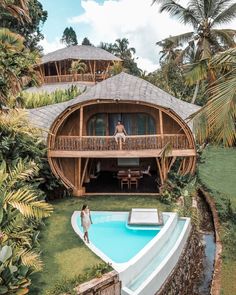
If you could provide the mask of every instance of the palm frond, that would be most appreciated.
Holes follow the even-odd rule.
[[[235,46],[235,42],[234,39],[236,35],[236,30],[228,29],[214,29],[213,31],[212,29],[212,34],[213,34],[219,39],[222,44],[227,46],[229,47],[233,47]]]
[[[182,45],[182,43],[184,43],[188,42],[193,39],[193,32],[190,32],[186,33],[174,36],[171,36],[162,40],[157,42],[156,44],[160,46],[162,46],[163,43],[171,43],[174,47]]]
[[[34,269],[34,271],[41,271],[43,268],[43,263],[41,259],[39,254],[36,252],[32,250],[25,250],[25,249],[18,252],[17,255],[21,258],[22,264],[26,266]]]
[[[16,191],[13,191],[7,194],[4,200],[4,208],[5,208],[10,205],[11,206],[16,209],[24,216],[29,218],[31,217],[37,219],[42,219],[42,218],[50,216],[50,215],[53,211],[53,210],[52,206],[44,201],[40,200],[41,201],[37,200],[37,197],[34,192],[28,190],[22,189],[20,189]]]
[[[204,107],[190,117],[194,118],[194,122],[197,138],[202,141],[208,138],[218,143],[222,143],[226,146],[232,146],[236,141],[236,124],[235,126],[236,118],[236,48],[232,48],[214,57],[210,65],[211,67],[227,69],[224,75],[218,80],[208,89],[207,94],[209,95],[210,99]],[[226,68],[229,64],[230,66]]]
[[[175,1],[171,0],[161,1],[156,0],[158,1],[153,1],[153,3],[157,2],[158,3],[161,5],[160,8],[160,12],[164,12],[164,11],[168,12],[171,16],[177,17],[180,21],[181,22],[185,24],[190,24],[194,26],[192,27],[197,27],[199,21],[195,16],[194,11],[189,7],[185,8]]]
[[[193,85],[197,83],[197,81],[200,81],[206,79],[208,74],[208,68],[207,64],[205,60],[191,64],[187,65],[184,66],[184,74],[187,86],[188,85]]]
[[[12,188],[18,181],[23,181],[30,180],[32,177],[37,175],[39,170],[39,168],[35,162],[33,161],[24,161],[21,159],[20,158],[15,167],[13,168],[15,169],[10,169],[9,176],[7,180],[7,184],[6,184],[8,189]]]
[[[9,14],[23,23],[26,22],[30,22],[31,20],[30,15],[29,17],[28,0],[13,1],[5,0],[1,0],[0,5],[0,7],[9,13]]]
[[[236,16],[236,3],[234,3],[225,9],[215,17],[212,23],[212,27],[214,25],[220,25],[222,24],[231,22]]]

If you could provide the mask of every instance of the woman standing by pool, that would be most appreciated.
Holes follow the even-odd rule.
[[[88,230],[90,226],[92,223],[91,214],[90,216],[90,211],[87,204],[84,204],[81,211],[81,226],[83,227],[84,235],[84,240],[88,243],[89,243]]]

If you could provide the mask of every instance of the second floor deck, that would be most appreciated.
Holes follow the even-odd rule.
[[[187,155],[191,156],[196,154],[194,146],[191,146],[187,137],[185,134],[165,134],[161,135],[130,135],[125,137],[125,142],[120,141],[116,143],[114,136],[57,136],[48,154],[53,157],[146,157],[157,156],[168,143],[171,147],[170,155],[176,156],[179,155]]]

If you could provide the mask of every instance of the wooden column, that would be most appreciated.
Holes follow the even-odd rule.
[[[39,68],[40,73],[43,83],[45,82],[44,78],[43,69],[42,70],[43,66],[44,65],[40,65]]]
[[[75,181],[76,190],[72,193],[76,196],[81,196],[85,193],[85,189],[86,188],[82,187],[86,169],[87,169],[88,160],[87,158],[85,164],[84,169],[82,174],[81,170],[82,172],[82,160],[81,158],[77,158],[76,160],[75,158],[76,163],[75,168]],[[80,110],[80,117],[79,132],[79,136],[82,137],[83,131],[83,107],[81,107]]]
[[[110,62],[109,61],[105,71],[102,76],[103,81],[105,78],[106,80],[106,76],[108,72],[110,66]]]
[[[91,62],[89,61],[90,74],[92,75],[93,78],[93,72]]]
[[[160,131],[161,136],[162,148],[164,145],[164,138],[163,123],[163,117],[162,112],[159,108],[159,117]]]
[[[58,81],[61,82],[61,79],[58,67],[57,62],[54,62],[55,65],[58,78]]]
[[[94,64],[93,75],[93,79],[95,83],[96,80],[96,60],[94,60]]]
[[[83,108],[81,105],[80,110],[80,117],[79,132],[79,136],[82,137],[83,133]]]

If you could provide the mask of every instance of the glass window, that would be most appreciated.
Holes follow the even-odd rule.
[[[136,135],[155,134],[156,130],[155,121],[153,117],[148,114],[144,113],[112,113],[108,114],[103,113],[97,114],[91,117],[88,122],[87,130],[89,135],[106,136],[106,130],[110,136],[114,135],[115,127],[118,121],[121,120],[124,125],[128,135]]]

